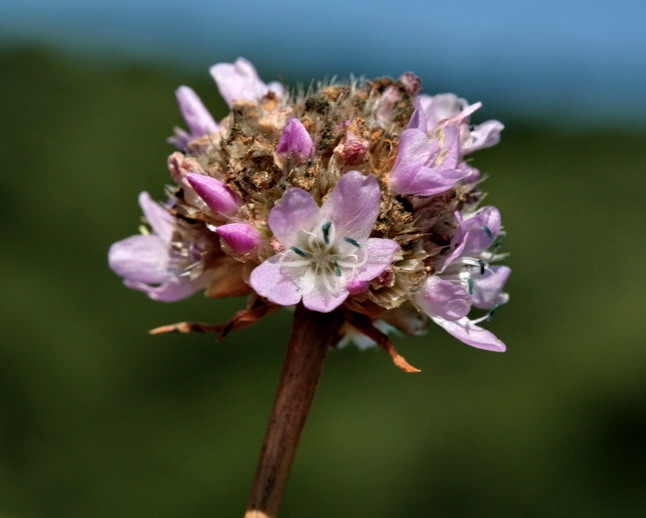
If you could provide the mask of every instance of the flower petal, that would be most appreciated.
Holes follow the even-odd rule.
[[[349,294],[348,290],[342,290],[337,293],[333,293],[323,289],[318,289],[318,284],[316,289],[303,294],[303,305],[307,308],[311,310],[326,313],[335,309],[345,301]]]
[[[440,278],[435,275],[431,275],[425,281],[419,293],[415,295],[415,301],[423,311],[433,318],[439,317],[446,320],[455,321],[464,317],[469,313],[471,306],[470,296],[464,288],[456,284]]]
[[[382,273],[392,264],[394,254],[401,249],[398,243],[390,239],[370,238],[361,246],[361,252],[366,256],[366,263],[358,268],[352,280],[355,281],[371,281]]]
[[[232,215],[236,213],[241,202],[236,194],[224,183],[214,178],[204,175],[196,173],[187,174],[187,179],[193,188],[209,207],[214,212],[226,215]]]
[[[337,241],[342,241],[346,236],[362,244],[368,239],[379,212],[381,196],[379,185],[374,176],[365,176],[358,171],[350,171],[340,178],[330,196],[326,199],[321,208],[322,220],[330,220],[334,222]]]
[[[217,124],[196,93],[189,86],[180,86],[176,91],[176,97],[183,117],[193,138],[211,134],[219,129]]]
[[[474,324],[466,317],[455,321],[451,321],[436,317],[432,317],[433,321],[445,329],[446,331],[466,344],[478,348],[498,352],[504,352],[506,348],[505,344],[501,341],[492,333]]]
[[[252,225],[245,223],[232,223],[223,225],[217,227],[217,233],[228,246],[236,252],[242,254],[246,254],[257,248],[261,241],[261,236],[259,231]]]
[[[477,150],[487,148],[496,145],[500,140],[500,134],[504,127],[502,123],[496,120],[489,120],[477,126],[470,132],[469,137],[466,142],[463,143],[462,152],[463,154],[467,154]]]
[[[253,101],[257,101],[267,94],[270,89],[259,77],[254,66],[247,60],[243,58],[238,58],[233,64],[225,63],[220,63],[215,65],[210,68],[210,73],[216,82],[221,95],[230,108],[236,99],[247,99]],[[279,97],[282,93],[282,87],[278,88],[275,83],[272,83],[271,88]]]
[[[314,227],[319,218],[320,209],[309,193],[299,188],[291,188],[284,194],[282,198],[271,210],[268,219],[269,226],[277,240],[286,248],[297,244],[297,240],[300,232],[304,230],[309,231]]]
[[[146,219],[150,225],[154,233],[158,235],[164,242],[170,242],[173,234],[174,224],[174,219],[162,206],[153,200],[147,192],[142,192],[139,196],[138,201]]]
[[[497,208],[493,206],[488,206],[480,209],[477,213],[461,222],[454,238],[454,242],[459,242],[463,240],[465,244],[462,254],[474,257],[478,256],[485,250],[491,247],[500,232],[501,226],[501,217]]]
[[[473,285],[473,290],[472,301],[474,306],[481,309],[490,309],[507,302],[509,297],[503,290],[505,284],[511,272],[511,268],[504,266],[490,266],[482,276],[478,273],[472,275]]]
[[[314,148],[314,144],[310,135],[302,123],[296,117],[291,117],[288,121],[282,133],[276,150],[278,153],[295,154],[300,158],[304,158],[312,156]]]
[[[280,265],[284,252],[271,257],[262,263],[251,272],[250,279],[250,284],[259,295],[264,297],[277,304],[285,306],[296,304],[301,300],[301,294],[295,281],[290,277],[285,275]]]
[[[151,299],[162,302],[174,302],[186,298],[194,293],[196,289],[191,283],[189,279],[185,277],[173,277],[162,284],[158,286],[151,286],[142,282],[126,280],[124,280],[124,284],[128,287],[140,291],[145,292]]]
[[[168,280],[169,244],[156,235],[135,235],[115,243],[109,249],[108,258],[109,266],[113,271],[126,280],[154,284],[160,284]]]

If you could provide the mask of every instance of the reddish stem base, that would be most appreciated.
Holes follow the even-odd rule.
[[[327,351],[338,342],[342,319],[339,313],[321,313],[310,311],[299,305],[296,310],[292,332],[284,362],[275,400],[255,476],[245,518],[277,518],[284,490],[297,448],[299,439],[307,418],[322,372]]]

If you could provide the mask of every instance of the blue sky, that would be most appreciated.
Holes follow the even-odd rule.
[[[177,69],[205,70],[215,61],[231,61],[241,54],[257,63],[266,77],[282,73],[288,78],[305,81],[313,77],[336,74],[397,75],[409,69],[421,76],[428,92],[452,90],[472,100],[483,99],[487,106],[566,119],[589,120],[598,123],[629,120],[643,125],[642,115],[646,109],[646,38],[643,26],[646,16],[646,2],[623,0],[613,2],[544,0],[540,1],[439,2],[376,0],[361,3],[330,0],[316,2],[243,0],[235,2],[193,0],[184,4],[167,0],[113,0],[109,2],[89,2],[85,0],[4,0],[0,6],[0,45],[35,41],[80,52],[153,61]]]

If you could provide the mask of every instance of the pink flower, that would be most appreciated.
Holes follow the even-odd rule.
[[[505,345],[492,333],[476,325],[490,318],[495,309],[508,301],[508,295],[502,291],[512,269],[505,266],[490,266],[489,262],[496,259],[495,251],[499,245],[498,237],[500,233],[500,216],[496,207],[485,207],[464,221],[459,213],[456,214],[459,226],[452,241],[455,250],[443,261],[436,273],[428,277],[415,297],[415,302],[432,320],[454,336],[467,344],[478,348],[501,352],[505,350]],[[487,315],[471,321],[467,316],[472,306],[489,311]]]
[[[255,68],[250,62],[243,58],[238,58],[233,64],[227,63],[219,63],[211,67],[209,71],[216,82],[221,95],[230,108],[234,101],[240,99],[245,99],[257,102],[271,91],[278,97],[283,96],[284,88],[280,83],[274,82],[266,84],[260,79]]]
[[[280,305],[291,305],[302,301],[307,308],[315,311],[328,312],[342,304],[350,294],[350,288],[360,281],[370,281],[385,271],[390,265],[399,246],[395,241],[369,237],[379,212],[380,196],[379,185],[374,177],[364,175],[357,171],[350,171],[341,178],[326,201],[319,208],[309,193],[299,188],[290,188],[269,213],[268,223],[275,237],[285,250],[266,260],[251,273],[250,283],[257,293]]]
[[[210,113],[204,105],[196,93],[189,86],[180,86],[176,91],[176,97],[179,105],[180,111],[189,129],[189,133],[176,127],[174,136],[167,141],[179,149],[186,149],[189,142],[201,137],[212,134],[218,131],[218,126]]]
[[[126,286],[146,293],[151,299],[166,302],[172,302],[188,297],[201,287],[200,283],[193,283],[185,272],[185,259],[175,254],[170,245],[173,234],[174,218],[163,208],[152,200],[146,191],[139,195],[139,203],[144,214],[153,231],[151,234],[131,236],[112,245],[108,255],[109,265],[112,270],[123,278]]]

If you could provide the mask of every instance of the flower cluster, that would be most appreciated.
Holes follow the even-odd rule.
[[[301,303],[312,312],[343,311],[346,336],[361,344],[376,342],[390,350],[386,330],[397,329],[408,334],[424,334],[428,318],[470,346],[501,352],[506,346],[491,333],[478,325],[509,297],[502,291],[511,269],[493,264],[504,256],[498,252],[504,236],[498,210],[492,206],[479,207],[481,174],[466,159],[467,154],[498,143],[503,125],[496,120],[472,125],[469,118],[479,107],[451,94],[421,95],[419,78],[407,72],[397,80],[387,78],[320,85],[292,93],[277,83],[264,84],[252,64],[241,58],[232,64],[216,64],[210,71],[231,112],[217,123],[193,90],[184,85],[175,92],[188,130],[177,129],[169,140],[178,150],[167,159],[174,185],[165,204],[154,203],[145,192],[139,202],[152,231],[115,243],[109,251],[109,264],[129,287],[145,292],[153,299],[171,302],[203,289],[208,297],[251,295],[249,304],[226,325],[211,327],[224,333],[257,320],[272,310]],[[482,310],[480,317],[470,318],[472,309]],[[189,323],[173,330],[193,329]]]

